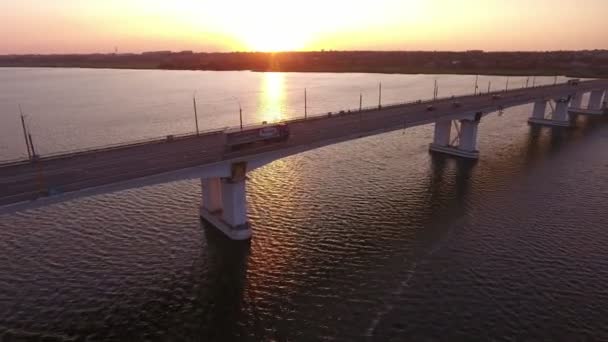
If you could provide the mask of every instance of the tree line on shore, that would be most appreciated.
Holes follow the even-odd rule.
[[[608,77],[608,50],[528,52],[488,52],[473,50],[462,52],[419,51],[333,51],[287,52],[270,53],[264,52],[196,53],[189,51],[176,52],[166,51],[149,52],[138,54],[65,54],[43,55],[0,55],[0,67],[63,67],[196,70],[238,70],[300,72],[344,72],[458,74],[531,75],[563,75],[575,77]]]

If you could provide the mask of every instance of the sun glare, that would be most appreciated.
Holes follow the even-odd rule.
[[[423,14],[428,6],[424,0],[383,0],[383,6],[370,6],[369,2],[364,0],[309,0],[304,3],[280,0],[238,1],[176,0],[169,2],[160,0],[138,0],[139,8],[132,11],[145,14],[146,32],[153,31],[156,36],[181,35],[186,40],[210,41],[231,50],[270,52],[307,50],[351,46],[357,46],[362,39],[374,38],[374,42],[379,42],[384,37],[404,39],[422,31],[419,27],[414,31],[414,26],[427,17]],[[159,18],[168,18],[165,23],[159,24]],[[145,5],[152,1],[154,6]]]
[[[247,50],[272,52],[281,51],[298,50],[304,48],[309,38],[310,30],[310,26],[299,22],[295,22],[290,10],[283,1],[266,1],[264,2],[250,2],[244,10],[240,11],[237,20],[233,21],[231,29]]]
[[[270,27],[270,25],[264,25],[264,26],[256,28],[242,34],[242,39],[245,46],[248,50],[269,52],[288,51],[292,51],[301,49],[305,47],[305,38],[303,32],[292,32],[295,30],[281,29],[278,25]]]

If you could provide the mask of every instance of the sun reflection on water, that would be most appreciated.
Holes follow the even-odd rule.
[[[262,89],[260,101],[261,105],[258,113],[262,121],[273,122],[277,122],[284,119],[285,100],[284,83],[284,73],[268,72],[263,74],[262,83]]]

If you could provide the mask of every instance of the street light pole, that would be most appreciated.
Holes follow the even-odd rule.
[[[239,103],[239,111],[240,125],[240,129],[242,132],[243,128],[243,124],[242,109],[240,102]]]
[[[362,111],[362,93],[360,93],[359,109],[359,111]]]
[[[28,157],[28,159],[32,160],[32,155],[30,149],[30,144],[28,138],[27,130],[26,127],[23,113],[21,107],[21,105],[19,105],[20,116],[22,125],[23,131],[24,136],[27,149]]]
[[[381,104],[382,90],[382,85],[383,84],[379,83],[379,101],[378,108],[381,108]]]
[[[196,99],[194,95],[193,96],[193,104],[195,120],[196,131],[196,135],[199,136],[199,127],[198,123],[197,108]]]
[[[307,91],[306,87],[304,92],[305,108],[305,115],[304,117],[306,120],[307,116]]]
[[[34,151],[34,146],[32,138],[31,133],[28,133],[28,136],[30,144],[32,151],[32,158],[35,159],[36,159],[37,156],[35,150]]]

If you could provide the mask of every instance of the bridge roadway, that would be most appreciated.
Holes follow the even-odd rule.
[[[36,199],[45,196],[46,189],[62,193],[67,193],[136,179],[195,166],[252,157],[266,152],[290,149],[299,152],[338,142],[429,123],[451,118],[456,119],[479,112],[486,114],[496,111],[501,107],[506,108],[534,102],[538,98],[557,98],[571,95],[575,92],[597,89],[608,89],[608,80],[583,81],[577,86],[562,84],[500,92],[501,98],[493,99],[491,94],[463,96],[424,102],[389,106],[360,112],[355,110],[342,115],[320,116],[289,121],[291,135],[288,141],[255,147],[234,152],[228,151],[225,146],[225,135],[220,131],[168,141],[160,141],[101,150],[42,158],[37,163],[23,162],[0,166],[0,206]],[[462,106],[455,109],[452,104],[457,100]],[[435,106],[434,112],[426,110],[429,105]]]

